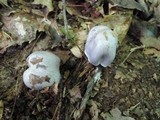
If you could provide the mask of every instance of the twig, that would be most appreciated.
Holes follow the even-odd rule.
[[[33,50],[35,46],[40,38],[42,34],[43,33],[40,33],[33,44],[30,51],[29,52],[27,56],[30,54],[31,54],[31,53]]]
[[[60,120],[60,113],[62,105],[62,96],[63,96],[61,92],[60,94],[60,103],[59,101],[58,106],[57,119],[55,120]],[[54,119],[53,118],[53,120],[54,120]]]
[[[124,63],[129,57],[133,52],[139,49],[145,48],[145,46],[143,44],[142,46],[138,46],[133,48],[131,48],[130,52],[127,56],[123,61],[121,64],[121,65],[124,64]]]
[[[97,67],[95,71],[95,73],[91,81],[89,83],[88,82],[87,89],[83,98],[82,99],[81,106],[80,104],[80,109],[77,111],[78,113],[76,117],[76,119],[79,119],[82,115],[85,109],[90,96],[93,88],[94,88],[96,82],[100,80],[101,75],[101,71],[102,71],[101,67]]]
[[[14,101],[13,105],[9,119],[10,120],[11,120],[15,109],[15,106],[17,102],[17,97],[19,96],[16,95]],[[15,90],[15,94],[18,94],[17,93],[19,89],[18,84],[19,79],[16,80]]]
[[[65,33],[65,35],[66,33],[65,38],[68,39],[68,24],[66,14],[66,1],[64,0],[62,0],[63,6],[63,15],[64,23]]]

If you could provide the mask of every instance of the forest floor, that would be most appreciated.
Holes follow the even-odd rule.
[[[116,57],[112,64],[107,67],[102,69],[101,79],[96,83],[90,92],[84,110],[80,109],[89,83],[95,74],[96,67],[89,63],[84,53],[82,52],[81,57],[77,57],[71,49],[76,43],[76,42],[64,40],[55,45],[53,41],[45,36],[36,39],[32,41],[25,41],[20,45],[10,45],[0,56],[0,115],[3,120],[70,120],[74,119],[89,120],[160,120],[160,51],[154,48],[154,46],[144,47],[135,37],[127,34],[117,49]],[[23,83],[22,77],[23,73],[27,68],[26,59],[31,52],[38,50],[48,50],[60,57],[61,61],[60,70],[62,77],[58,89],[58,94],[53,93],[52,87],[38,91],[32,90],[26,87]],[[77,21],[74,23],[74,17],[71,17],[68,21],[73,23],[73,25],[76,25]]]

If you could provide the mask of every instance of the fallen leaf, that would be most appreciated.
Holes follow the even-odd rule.
[[[55,53],[58,57],[59,55],[59,57],[62,61],[62,63],[64,63],[69,59],[70,55],[70,51],[66,50],[57,49],[54,51],[54,55]]]
[[[78,46],[75,46],[70,49],[72,53],[75,57],[80,58],[82,57],[82,52],[79,48]]]
[[[0,3],[3,7],[4,6],[11,7],[7,4],[9,3],[7,1],[9,0],[1,0]]]
[[[91,105],[90,109],[90,113],[92,117],[92,120],[98,120],[98,118],[100,110],[98,108],[99,105],[98,104],[96,101],[90,100],[89,103],[89,105]]]
[[[160,108],[157,108],[155,111],[156,115],[157,113],[158,118],[160,118]]]
[[[75,15],[77,17],[78,15],[78,17],[88,20],[89,19],[91,19],[87,17],[82,15],[79,8],[77,7],[74,7],[74,3],[73,4],[71,1],[66,3],[67,4],[66,9],[67,12],[71,15]],[[61,2],[59,2],[59,5],[58,5],[60,9],[63,9],[63,3]],[[75,5],[76,6],[76,3]],[[82,6],[81,5],[81,7],[82,7]]]
[[[31,19],[31,15],[30,17],[28,16],[30,18],[27,18],[27,13],[26,15],[24,14],[20,14],[22,15],[17,14],[17,15],[11,17],[5,16],[3,18],[3,22],[5,26],[1,29],[3,29],[9,33],[11,34],[11,36],[15,43],[12,44],[17,44],[21,45],[24,42],[28,41],[32,41],[36,36],[36,32],[38,28],[37,23],[35,20]]]
[[[154,9],[154,16],[155,18],[159,23],[160,19],[160,2],[159,4],[156,8],[156,6],[152,9]]]
[[[144,46],[145,45],[147,47],[153,47],[159,50],[160,50],[160,39],[155,38],[157,37],[153,37],[145,36],[147,37],[142,37],[140,40]]]
[[[77,44],[76,44],[82,51],[84,48],[84,44],[87,38],[87,31],[85,27],[83,26],[82,30],[77,31],[76,37],[77,39]],[[82,36],[83,36],[83,37],[82,38]]]
[[[101,116],[104,118],[102,119],[109,120],[136,120],[134,118],[130,117],[123,116],[121,115],[121,111],[117,108],[115,108],[111,110],[109,114],[108,112],[106,113],[101,113]]]
[[[14,45],[21,45],[25,42],[29,42],[33,41],[36,37],[37,33],[37,31],[41,32],[45,30],[44,28],[46,24],[42,21],[43,19],[43,17],[37,16],[32,14],[21,12],[19,13],[13,13],[13,15],[11,16],[9,16],[4,13],[2,13],[2,21],[4,24],[4,26],[2,28],[3,31],[1,31],[0,36],[1,40],[0,41],[0,52],[3,53],[5,52],[6,48],[7,48]]]
[[[148,48],[144,50],[143,53],[147,55],[153,55],[155,57],[160,57],[160,51],[157,50],[153,48]]]
[[[118,10],[120,11],[117,10],[115,14],[103,16],[105,17],[102,19],[98,19],[94,21],[98,24],[101,23],[103,25],[105,25],[110,28],[113,29],[114,34],[118,37],[118,39],[119,43],[123,43],[122,42],[126,36],[126,35],[128,32],[132,19],[132,10],[125,11],[121,10],[123,11]]]
[[[134,19],[132,22],[129,32],[130,35],[136,39],[140,40],[141,43],[146,47],[153,47],[159,50],[160,50],[160,38],[155,37],[158,35],[157,24],[154,22],[148,22]]]
[[[3,54],[6,50],[6,48],[10,46],[10,43],[11,45],[13,41],[10,35],[3,31],[0,31],[0,53]]]
[[[53,7],[52,0],[34,0],[33,4],[41,4],[47,6],[48,10],[51,11],[53,10]]]
[[[138,69],[142,69],[145,65],[144,63],[139,61],[140,60],[132,60],[134,61],[130,61],[130,62],[134,67]]]
[[[142,4],[140,4],[134,0],[111,0],[112,2],[112,4],[113,2],[115,6],[116,5],[120,7],[131,9],[136,9],[141,11],[145,11],[145,10],[143,6],[140,5]]]
[[[3,101],[1,99],[0,101],[0,119],[2,120],[3,112],[4,107],[3,109],[4,106]]]
[[[36,44],[33,49],[33,51],[37,51],[44,50],[49,49],[47,48],[51,45],[51,41],[49,36],[46,36],[44,39],[40,39]]]
[[[116,73],[115,77],[113,78],[117,79],[121,79],[121,80],[126,78],[125,74],[121,71],[117,70]]]
[[[74,103],[80,99],[82,98],[79,86],[74,86],[73,88],[69,90],[69,91],[71,98],[70,99],[72,103]]]

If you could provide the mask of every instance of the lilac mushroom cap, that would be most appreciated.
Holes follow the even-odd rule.
[[[113,31],[109,28],[105,26],[101,25],[100,25],[92,28],[89,33],[88,36],[85,46],[85,54],[87,57],[89,62],[95,66],[102,65],[104,67],[106,67],[111,64],[114,59],[116,54],[116,50],[118,41],[117,37],[113,34]]]

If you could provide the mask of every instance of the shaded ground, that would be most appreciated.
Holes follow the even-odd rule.
[[[135,46],[132,41],[128,38],[126,38],[127,44],[125,44],[118,49],[116,59],[113,64],[109,67],[103,69],[102,80],[98,82],[92,93],[91,97],[89,101],[86,109],[82,117],[83,120],[88,120],[95,117],[98,113],[98,119],[104,119],[104,114],[109,111],[113,108],[118,107],[122,111],[124,115],[132,117],[138,120],[158,120],[160,117],[160,84],[159,77],[160,67],[158,61],[151,56],[143,54],[143,49],[137,50],[130,55],[123,65],[119,65],[129,53],[128,48],[132,48]],[[32,120],[36,119],[40,120],[47,119],[56,119],[58,115],[62,119],[69,119],[73,118],[74,113],[80,104],[81,98],[76,97],[71,95],[69,91],[76,86],[79,86],[81,95],[83,96],[85,92],[87,84],[93,75],[93,71],[95,68],[88,63],[84,58],[78,59],[69,54],[70,58],[68,59],[66,63],[61,65],[62,72],[61,73],[63,76],[62,82],[60,83],[58,95],[55,95],[52,90],[45,92],[32,91],[25,87],[22,82],[22,73],[25,69],[24,60],[24,52],[25,48],[12,48],[16,51],[9,51],[5,56],[1,58],[1,77],[4,81],[0,88],[4,89],[3,94],[1,91],[1,99],[3,99],[4,105],[4,110],[3,119],[6,120],[10,118],[15,120],[25,120],[27,119]],[[6,89],[11,89],[6,92],[3,87],[4,85]],[[68,52],[67,48],[64,52]],[[19,57],[17,60],[17,55]]]
[[[9,17],[5,16],[1,18],[10,18],[11,22],[5,21],[9,27],[10,32],[14,31],[15,36],[11,39],[7,33],[0,31],[0,37],[5,41],[1,41],[0,51],[5,54],[0,54],[0,116],[2,115],[2,120],[70,120],[75,119],[78,115],[82,115],[78,111],[87,89],[87,85],[92,79],[95,73],[94,72],[96,68],[89,63],[82,50],[82,57],[80,58],[75,57],[71,51],[71,48],[75,45],[79,46],[79,39],[83,47],[85,43],[84,43],[83,39],[87,36],[82,34],[85,33],[92,26],[103,23],[104,24],[108,22],[112,30],[115,26],[119,31],[120,43],[117,51],[116,58],[112,64],[106,68],[102,69],[101,81],[97,82],[90,94],[90,98],[87,102],[87,106],[80,119],[85,120],[134,120],[130,118],[137,120],[159,120],[160,118],[160,54],[158,50],[160,50],[159,46],[160,42],[156,41],[159,34],[158,27],[158,23],[153,24],[148,22],[148,16],[140,16],[132,27],[133,31],[132,37],[126,34],[130,26],[131,18],[137,12],[138,16],[141,12],[141,7],[137,6],[137,2],[134,1],[130,9],[130,3],[126,3],[126,9],[114,8],[113,6],[113,11],[118,10],[117,14],[107,15],[109,11],[107,9],[105,15],[102,15],[101,10],[96,9],[102,9],[105,5],[108,9],[107,3],[104,2],[102,8],[102,2],[85,1],[81,2],[76,0],[75,4],[72,0],[68,4],[72,6],[67,8],[68,12],[67,16],[68,18],[68,24],[71,25],[69,31],[69,42],[63,41],[59,44],[55,44],[59,39],[53,30],[56,29],[49,29],[58,25],[59,29],[64,28],[62,16],[63,16],[62,10],[59,6],[63,4],[57,0],[53,7],[55,11],[50,12],[54,15],[48,17],[55,17],[54,20],[59,23],[49,26],[42,25],[42,20],[44,16],[43,12],[47,12],[39,8],[33,9],[33,8],[28,8],[27,14],[20,13],[21,9],[27,9],[23,7],[16,11],[19,14],[14,14],[15,10]],[[33,91],[25,86],[22,81],[22,74],[27,69],[26,60],[27,56],[33,51],[37,51],[38,50],[48,50],[59,56],[61,60],[60,70],[61,70],[62,79],[59,85],[59,91],[57,95],[53,92],[52,87],[39,91]],[[20,32],[15,30],[16,17],[20,15],[23,20],[26,16],[28,17],[25,22],[27,34],[24,38],[24,42],[17,38],[20,36],[17,34]],[[142,44],[147,46],[146,48],[142,47],[134,51],[129,55],[131,49],[142,45]],[[64,40],[65,33],[63,29],[61,32],[63,40]],[[155,31],[157,32],[157,36],[150,36]],[[73,33],[81,33],[80,38]],[[37,11],[35,10],[39,10],[37,16],[34,16]],[[153,41],[146,41],[146,38],[150,39]],[[102,18],[99,20],[93,20],[97,18]],[[119,118],[115,115],[120,114]],[[133,12],[131,9],[137,9]],[[33,26],[29,25],[34,22]],[[153,27],[153,31],[151,31],[152,25]],[[33,14],[30,13],[32,9]],[[141,17],[146,20],[143,21]],[[34,5],[29,7],[35,7]],[[18,21],[20,24],[22,21]],[[40,34],[43,36],[37,36]],[[157,18],[154,16],[158,20],[158,13]],[[123,40],[126,35],[126,38]]]

